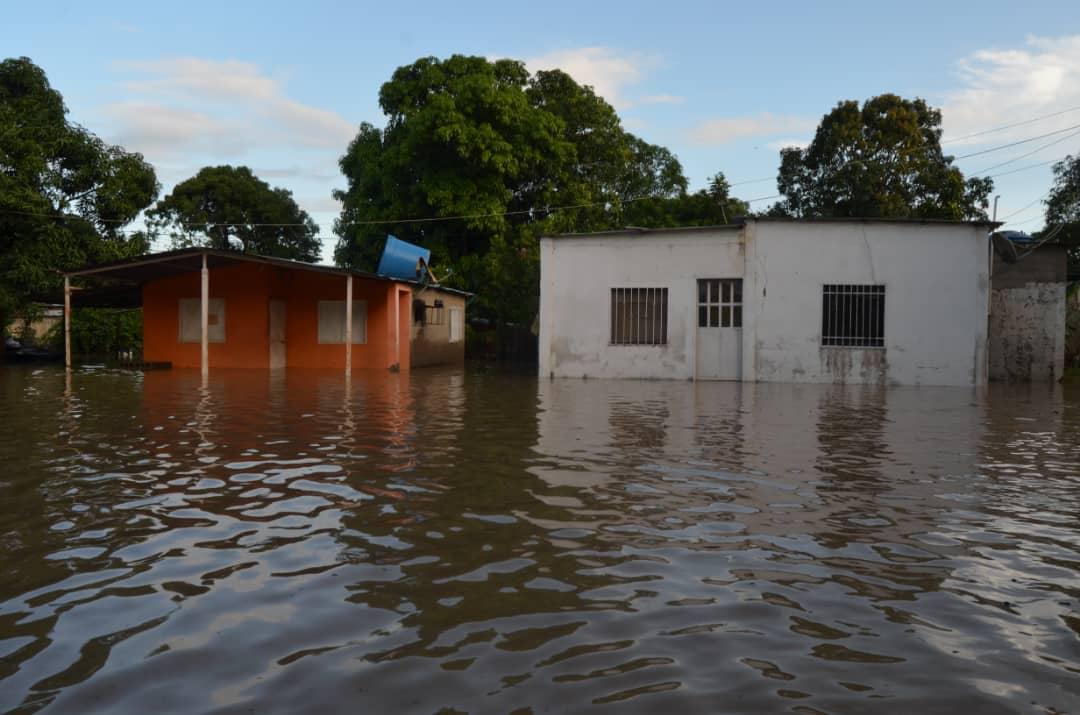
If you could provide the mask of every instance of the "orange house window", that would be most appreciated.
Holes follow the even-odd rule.
[[[179,300],[179,330],[178,341],[182,343],[201,343],[201,300],[197,298],[188,298]],[[208,302],[208,342],[215,343],[225,343],[225,301],[221,298],[211,298]]]

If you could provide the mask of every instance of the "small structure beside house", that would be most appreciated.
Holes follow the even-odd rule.
[[[1060,380],[1064,374],[1066,313],[1067,309],[1066,288],[1067,248],[1054,242],[1042,245],[1019,245],[1020,260],[1005,261],[998,252],[994,255],[989,326],[990,341],[993,348],[990,352],[989,380],[996,381],[1043,382]]]
[[[546,377],[650,378],[787,382],[973,386],[988,382],[991,359],[1014,317],[1004,317],[990,334],[992,249],[989,237],[995,223],[922,220],[749,218],[736,225],[671,229],[637,229],[544,237],[541,241],[540,374]],[[1047,335],[1064,335],[1064,322],[1054,313],[1043,328]],[[1032,379],[1052,377],[1048,371],[1029,373]]]
[[[34,310],[28,315],[15,317],[7,327],[8,334],[21,341],[39,345],[43,342],[50,331],[63,321],[63,305],[49,303],[36,305]]]
[[[205,248],[193,248],[154,254],[66,273],[66,301],[76,306],[143,307],[143,361],[187,368],[330,368],[349,371],[362,368],[408,370],[411,366],[463,363],[466,293],[420,282],[276,258]],[[414,308],[416,301],[439,303],[442,331],[416,329]],[[72,290],[72,281],[90,277],[108,281],[87,291]]]

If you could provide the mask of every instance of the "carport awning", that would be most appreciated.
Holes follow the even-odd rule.
[[[141,306],[142,285],[147,282],[202,270],[204,255],[209,269],[242,263],[259,263],[294,270],[304,270],[343,276],[351,275],[369,279],[389,281],[394,280],[373,274],[278,258],[207,248],[190,248],[154,254],[103,264],[65,273],[71,279],[81,278],[94,279],[95,285],[75,288],[72,295],[73,307],[100,307],[129,308]]]

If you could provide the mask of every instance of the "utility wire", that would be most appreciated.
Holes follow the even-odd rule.
[[[954,160],[959,160],[994,152],[1039,140],[1046,137],[1064,133],[1073,130],[1080,129],[1080,124],[1076,124],[1071,126],[1025,139],[963,155],[954,157]]]
[[[399,224],[414,224],[502,217],[536,213],[547,214],[559,211],[610,205],[612,201],[602,201],[563,206],[534,208],[503,212],[494,212],[481,214],[411,218],[367,220],[348,222],[352,226]],[[965,159],[1029,143],[1047,137],[1073,131],[1067,136],[1038,148],[1033,151],[974,174],[982,173],[1018,160],[1080,134],[1080,123],[1066,128],[955,157],[954,160]],[[58,219],[76,219],[91,222],[125,224],[131,222],[121,219],[89,219],[73,214],[52,214],[0,209],[0,213]],[[278,223],[218,222],[205,225],[210,228],[223,226],[270,227],[303,227],[303,223]],[[766,181],[773,177],[765,177],[732,183],[730,186],[741,185]],[[779,198],[780,194],[749,199],[745,202],[750,203]],[[624,204],[659,197],[643,196],[618,201]],[[867,164],[869,159],[853,159],[842,165]],[[1037,118],[1026,123],[1043,119]]]
[[[1077,106],[1014,123],[984,130],[954,138],[951,138],[942,140],[942,144],[950,144],[959,142],[968,139],[1017,127],[1026,125],[1072,112],[1080,110],[1080,106]]]
[[[986,168],[978,172],[974,172],[973,175],[977,175],[982,174],[1031,156],[1045,149],[1063,142],[1080,135],[1080,130],[1077,131],[1043,145],[1033,150],[1010,159]]]

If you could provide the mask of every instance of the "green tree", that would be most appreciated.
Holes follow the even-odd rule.
[[[149,245],[144,234],[128,235],[123,228],[156,199],[160,189],[153,169],[140,155],[106,143],[81,126],[69,122],[61,94],[50,86],[46,74],[27,57],[0,61],[0,325],[6,324],[11,314],[36,299],[56,299],[61,284],[60,271],[82,265],[145,253]]]
[[[203,168],[194,176],[180,183],[147,214],[154,229],[169,235],[175,247],[204,246],[226,250],[233,249],[264,255],[311,262],[319,260],[321,244],[318,238],[319,227],[304,210],[299,207],[288,190],[271,186],[254,175],[248,167],[218,166]]]
[[[1069,247],[1069,272],[1071,276],[1080,275],[1080,155],[1070,156],[1053,165],[1054,183],[1045,201],[1046,210],[1045,221],[1048,228],[1061,224],[1062,228],[1058,239]]]
[[[861,107],[856,101],[843,101],[824,116],[809,147],[782,149],[777,188],[784,197],[773,212],[801,217],[896,217],[958,219],[984,219],[993,185],[991,179],[966,179],[941,148],[941,113],[920,99],[907,100],[890,93],[867,100]]]
[[[723,174],[719,173],[711,178],[708,187],[693,193],[684,193],[669,197],[655,197],[626,204],[623,210],[624,225],[652,228],[690,226],[707,226],[733,223],[737,218],[750,215],[749,204],[729,195],[730,186]]]
[[[530,75],[521,62],[455,55],[445,60],[425,58],[398,69],[380,91],[380,105],[389,119],[383,130],[364,123],[339,163],[349,185],[334,194],[344,206],[334,230],[339,238],[334,258],[339,264],[374,269],[388,232],[432,250],[434,264],[452,272],[451,282],[480,292],[480,310],[504,321],[530,323],[534,317],[538,292],[538,236],[548,232],[599,230],[622,225],[625,209],[642,197],[670,198],[685,194],[686,182],[677,159],[666,149],[651,145],[625,131],[613,107],[557,69]],[[417,220],[386,223],[393,218]]]

